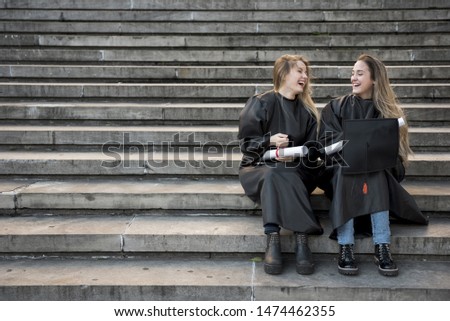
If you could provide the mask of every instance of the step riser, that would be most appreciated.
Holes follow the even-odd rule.
[[[91,81],[97,80],[108,80],[116,82],[123,81],[132,82],[141,81],[145,82],[150,81],[164,83],[176,81],[228,82],[238,80],[243,81],[272,82],[272,67],[226,67],[218,68],[213,66],[192,68],[188,67],[161,67],[143,66],[139,67],[127,66],[69,66],[65,65],[55,66],[43,65],[39,66],[27,65],[18,66],[10,65],[2,65],[0,71],[2,77],[12,80],[40,78],[40,80],[53,79],[65,79],[73,81],[84,79]],[[450,71],[450,66],[426,66],[398,67],[392,66],[387,68],[391,82],[418,82],[423,83],[437,81],[448,81],[448,75]],[[318,83],[335,81],[350,83],[352,66],[332,67],[312,66],[313,74],[312,83]]]
[[[311,0],[303,1],[300,8],[298,1],[276,1],[262,0],[255,2],[245,2],[233,1],[232,4],[228,1],[224,0],[218,1],[198,1],[182,2],[175,0],[170,0],[162,2],[154,1],[149,2],[144,0],[125,1],[115,0],[100,0],[92,3],[88,0],[70,1],[72,0],[59,1],[57,4],[43,0],[26,0],[18,2],[15,0],[3,0],[3,8],[10,8],[41,9],[78,9],[89,10],[93,9],[112,10],[118,9],[137,10],[220,10],[228,9],[237,10],[327,10],[358,10],[367,9],[371,10],[384,9],[408,9],[448,8],[448,2],[445,0],[430,0],[425,3],[405,0],[399,0],[392,3],[381,0],[365,0],[356,2],[352,1],[338,2],[318,2]]]
[[[123,131],[95,131],[84,128],[78,131],[62,130],[64,131],[52,130],[48,131],[44,130],[40,131],[30,130],[4,130],[0,131],[0,140],[5,147],[16,145],[50,145],[56,147],[59,145],[90,146],[90,145],[99,146],[99,150],[117,152],[124,146],[138,146],[139,150],[150,151],[152,146],[190,146],[200,148],[208,148],[208,146],[217,146],[218,150],[208,150],[209,153],[220,152],[226,149],[233,149],[239,145],[237,137],[237,130],[225,131],[216,131],[206,132],[198,131],[186,132],[181,129],[178,131],[165,131],[157,132],[157,130],[145,132]],[[410,145],[413,147],[441,148],[450,147],[450,132],[416,132],[411,128],[410,135]]]
[[[113,193],[105,194],[97,192],[80,191],[67,194],[55,192],[51,193],[46,192],[42,193],[37,192],[25,193],[3,193],[0,197],[0,213],[9,214],[13,211],[18,213],[32,210],[40,212],[53,213],[76,211],[86,211],[107,210],[120,212],[127,211],[131,214],[135,211],[176,210],[217,211],[229,212],[234,211],[253,211],[259,208],[241,192],[233,195],[213,194],[189,194],[171,193],[169,189],[166,193],[156,194],[117,194]],[[415,200],[422,211],[436,213],[450,213],[450,195],[419,195],[413,193]],[[322,195],[312,195],[311,202],[314,210],[323,211],[329,211],[329,201]]]
[[[194,176],[210,175],[215,176],[234,176],[238,175],[240,159],[230,156],[226,157],[194,158],[189,159],[182,156],[168,159],[156,158],[147,155],[139,157],[135,155],[121,155],[114,153],[100,159],[84,160],[71,159],[65,160],[44,159],[40,160],[26,160],[16,159],[6,160],[0,159],[0,175],[8,175],[15,176],[19,175],[34,176],[77,175],[112,176],[120,175],[135,176],[162,175],[177,176],[181,175]],[[441,178],[450,177],[450,162],[445,159],[441,161],[410,161],[406,174],[408,178],[420,177],[435,178]]]
[[[291,47],[285,50],[249,50],[243,49],[231,50],[227,49],[221,50],[168,50],[160,49],[156,50],[132,49],[76,49],[31,49],[25,48],[21,49],[13,48],[6,49],[0,48],[0,57],[2,62],[64,62],[94,62],[98,63],[115,62],[151,63],[176,65],[189,63],[194,65],[215,64],[255,64],[259,63],[272,65],[277,58],[286,53],[305,55],[312,63],[353,65],[356,59],[361,53],[361,49],[352,49],[340,50],[327,48],[327,50],[313,50],[305,49],[299,50]],[[450,53],[448,49],[413,48],[408,50],[404,49],[372,49],[364,51],[378,57],[387,64],[396,63],[445,63],[450,61]]]
[[[172,21],[193,22],[191,21],[226,22],[246,21],[253,22],[291,22],[295,21],[312,22],[338,22],[361,21],[365,22],[376,21],[388,22],[395,21],[431,21],[448,20],[450,16],[448,10],[436,10],[432,9],[422,10],[401,8],[394,10],[383,11],[379,10],[360,10],[338,11],[322,10],[310,11],[302,10],[303,6],[294,10],[284,11],[277,11],[279,8],[268,11],[236,11],[231,10],[223,11],[196,11],[192,9],[188,11],[170,10],[135,11],[115,9],[111,10],[67,10],[60,8],[56,10],[49,10],[35,9],[26,11],[13,9],[3,9],[0,13],[0,20],[25,21],[29,24],[33,21],[47,21],[68,22],[75,22],[86,21],[91,23],[100,21],[137,22],[143,23],[153,21],[167,22]],[[320,23],[315,26],[320,29]],[[360,24],[360,29],[365,26]]]
[[[165,216],[153,216],[139,215],[125,216],[121,215],[112,217],[108,216],[75,217],[69,218],[56,216],[32,217],[0,217],[0,222],[5,232],[0,233],[0,253],[92,253],[129,254],[142,252],[169,253],[264,253],[267,237],[263,234],[262,218],[258,216],[237,217]],[[449,224],[448,218],[433,218],[430,226],[392,224],[392,253],[413,256],[429,255],[444,256],[450,254],[450,249],[445,246],[450,240],[445,231]],[[331,231],[329,219],[320,219],[324,230],[324,236],[310,236],[308,241],[312,252],[319,254],[336,254],[338,250],[336,242],[328,237]],[[283,230],[281,240],[282,253],[295,253],[295,238],[292,232]],[[355,252],[361,254],[373,254],[374,248],[371,238],[364,238],[355,243]]]
[[[391,48],[409,48],[429,46],[434,47],[447,47],[450,42],[450,35],[436,34],[432,36],[419,34],[409,35],[402,34],[398,35],[376,35],[328,36],[318,35],[310,37],[306,36],[296,36],[296,42],[292,42],[292,36],[277,35],[227,36],[145,36],[94,36],[88,35],[82,36],[60,35],[33,35],[13,34],[0,37],[0,46],[14,47],[19,46],[66,47],[115,47],[162,48],[166,47],[175,48],[231,48],[285,48],[289,50],[296,48],[352,48],[359,47],[365,50],[369,48],[379,48],[381,43]]]
[[[250,96],[270,90],[274,87],[268,84],[242,85],[231,84],[204,85],[198,84],[118,84],[67,84],[63,85],[57,84],[0,83],[0,97],[7,98],[21,98],[44,99],[54,98],[65,99],[113,99],[117,101],[121,99],[129,102],[133,100],[144,100],[148,101],[152,99],[161,100],[175,100],[212,101],[235,100],[246,101]],[[427,102],[445,102],[450,101],[450,84],[438,84],[424,85],[394,84],[393,88],[399,100],[406,102],[410,101]],[[313,89],[313,98],[317,101],[328,101],[333,97],[341,96],[351,92],[351,85],[336,85],[314,84]]]
[[[17,255],[29,253],[76,253],[80,254],[89,253],[131,254],[140,252],[165,253],[169,252],[176,253],[263,253],[266,245],[266,240],[259,225],[261,236],[240,235],[235,237],[215,235],[176,236],[164,235],[93,235],[51,235],[45,236],[35,235],[12,235],[0,237],[1,244],[0,253],[12,253]],[[396,255],[433,255],[442,256],[449,255],[449,251],[443,248],[442,244],[450,242],[449,238],[411,237],[398,237],[392,236],[392,253]],[[325,237],[310,237],[310,248],[313,253],[319,254],[337,254],[336,242]],[[357,254],[373,254],[373,244],[370,238],[358,241],[358,245],[354,248]],[[282,253],[294,253],[295,245],[292,237],[282,240]],[[120,248],[122,243],[126,244],[125,248]]]
[[[392,23],[380,22],[368,22],[362,25],[358,22],[342,22],[336,23],[317,21],[311,23],[299,22],[295,23],[291,22],[284,23],[280,22],[271,23],[265,22],[225,22],[219,23],[191,22],[126,22],[118,21],[113,23],[109,22],[89,22],[85,23],[75,22],[70,23],[52,22],[30,22],[16,22],[12,24],[8,22],[0,22],[0,32],[11,33],[26,33],[35,34],[34,38],[22,38],[26,39],[34,39],[33,44],[50,45],[38,34],[62,34],[61,37],[72,37],[63,34],[108,34],[115,35],[138,34],[148,35],[149,31],[153,34],[203,34],[207,35],[216,34],[233,34],[237,35],[244,34],[280,34],[283,38],[286,34],[305,35],[313,34],[317,36],[324,34],[339,34],[348,33],[355,34],[376,33],[380,35],[384,33],[406,34],[417,33],[423,37],[424,33],[446,33],[450,31],[450,25],[446,22],[438,22],[434,21],[428,22],[408,22],[410,21]]]
[[[33,300],[56,301],[122,301],[126,300],[135,301],[208,301],[214,300],[223,301],[249,301],[256,295],[259,301],[316,301],[320,300],[329,301],[334,301],[338,298],[345,301],[380,301],[384,300],[407,301],[440,301],[444,298],[450,297],[450,291],[443,289],[394,289],[387,287],[379,289],[374,289],[354,287],[343,288],[333,288],[316,286],[308,287],[308,290],[299,290],[298,286],[290,288],[274,286],[253,286],[249,284],[229,286],[220,285],[214,286],[179,285],[143,286],[110,285],[102,286],[93,285],[35,286],[4,286],[0,288],[0,299],[8,301],[24,301]]]
[[[222,125],[224,121],[232,121],[238,126],[239,115],[245,105],[242,103],[237,107],[233,107],[229,104],[206,105],[197,107],[188,104],[167,106],[155,106],[143,104],[134,105],[128,104],[113,106],[106,104],[102,105],[90,104],[70,104],[56,103],[52,105],[30,103],[27,105],[2,103],[0,106],[0,119],[7,120],[25,121],[40,120],[48,120],[53,122],[60,121],[67,121],[67,124],[82,120],[98,121],[100,125],[102,121],[125,121],[129,120],[136,121],[174,121],[183,122],[187,121],[194,122],[215,122]],[[450,122],[450,109],[448,105],[426,105],[415,107],[409,105],[403,106],[409,122],[413,122],[419,124],[421,122],[433,122],[437,124],[440,122]],[[321,110],[325,103],[318,104],[318,109]]]

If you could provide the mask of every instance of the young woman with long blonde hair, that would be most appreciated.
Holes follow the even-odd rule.
[[[273,159],[264,160],[263,155],[270,150],[280,148],[300,146],[316,141],[318,112],[312,99],[310,86],[311,70],[309,63],[304,57],[297,55],[283,55],[275,61],[273,72],[274,89],[249,98],[239,117],[239,133],[240,145],[243,155],[239,172],[239,178],[247,196],[262,207],[264,233],[268,236],[264,264],[265,273],[278,274],[282,272],[283,264],[280,239],[280,227],[295,232],[296,256],[296,269],[299,274],[311,274],[314,270],[314,264],[308,242],[308,234],[322,234],[322,229],[311,207],[309,196],[316,186],[315,182],[314,165],[307,158],[277,157]]]
[[[327,146],[345,137],[345,125],[354,120],[366,120],[359,136],[363,136],[374,124],[373,119],[395,119],[402,118],[405,124],[399,128],[396,121],[390,123],[395,130],[396,136],[387,138],[381,145],[394,145],[393,162],[394,166],[378,170],[349,174],[344,171],[347,166],[345,159],[328,155],[328,159],[341,160],[325,166],[320,186],[331,200],[329,214],[334,232],[336,233],[339,246],[338,271],[345,275],[355,275],[359,270],[354,257],[353,248],[355,241],[355,232],[365,235],[372,234],[375,251],[375,261],[381,274],[387,276],[397,276],[398,268],[391,255],[390,244],[390,214],[400,219],[427,225],[427,218],[423,216],[413,198],[399,183],[403,179],[410,149],[408,139],[408,129],[404,113],[398,103],[390,83],[385,65],[374,56],[364,54],[359,57],[354,65],[351,76],[352,94],[334,99],[322,109],[319,136],[320,144]],[[364,163],[375,162],[384,157],[388,151],[368,156],[369,147],[379,143],[380,138],[376,135],[366,141],[358,154],[362,154]],[[398,153],[396,166],[394,161]]]

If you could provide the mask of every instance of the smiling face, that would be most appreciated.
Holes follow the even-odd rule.
[[[364,61],[358,60],[355,64],[352,71],[351,81],[353,90],[352,93],[364,99],[370,99],[372,98],[374,82],[372,79],[370,71],[368,65]]]
[[[279,91],[282,95],[289,99],[294,99],[296,95],[297,95],[303,92],[308,81],[307,66],[301,61],[296,61],[283,81]]]

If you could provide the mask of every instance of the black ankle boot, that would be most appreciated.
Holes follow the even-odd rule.
[[[304,233],[295,233],[296,243],[295,251],[296,255],[296,270],[298,274],[306,275],[314,273],[314,265],[312,257],[312,254],[308,245],[308,235]]]
[[[354,257],[353,244],[348,244],[344,245],[340,245],[340,253],[338,261],[338,269],[339,273],[346,275],[354,275],[358,274],[358,268]]]
[[[385,276],[397,276],[398,274],[398,269],[391,256],[391,253],[389,244],[376,244],[375,247],[375,262],[378,266],[379,273]]]
[[[267,274],[280,274],[282,271],[282,263],[281,248],[280,237],[279,233],[272,233],[267,235],[267,245],[265,254],[264,269]]]

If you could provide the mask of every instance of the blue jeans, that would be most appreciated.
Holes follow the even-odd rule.
[[[390,236],[389,215],[389,211],[382,211],[380,212],[372,213],[371,216],[373,239],[373,244],[380,244],[385,243],[390,244]],[[337,232],[338,244],[342,245],[347,244],[354,244],[354,221],[355,220],[351,219],[343,225],[337,228]]]

